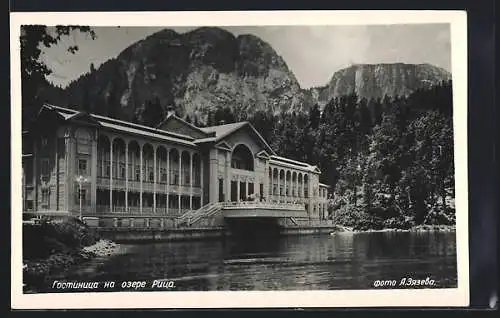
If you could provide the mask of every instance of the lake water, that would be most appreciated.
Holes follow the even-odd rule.
[[[435,281],[434,287],[457,287],[456,250],[456,232],[447,233],[439,232],[412,233],[408,232],[384,232],[382,233],[338,233],[332,236],[322,235],[287,236],[246,239],[227,238],[218,240],[171,242],[140,244],[123,244],[119,254],[106,259],[96,259],[72,268],[62,277],[53,276],[53,279],[69,281],[115,281],[115,288],[109,290],[121,290],[120,286],[123,281],[147,281],[148,286],[138,291],[153,290],[149,287],[153,280],[165,279],[174,281],[175,287],[170,289],[178,291],[251,290],[311,290],[366,289],[374,288],[374,282],[378,280],[395,280],[399,283],[402,278],[423,279],[429,278]],[[45,292],[58,292],[50,288]]]

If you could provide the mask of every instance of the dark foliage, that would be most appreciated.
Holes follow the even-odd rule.
[[[49,47],[58,43],[62,37],[69,35],[72,32],[78,31],[89,34],[94,39],[96,33],[87,26],[57,26],[50,29],[46,26],[40,25],[22,25],[21,30],[20,42],[21,44],[21,71],[23,104],[22,106],[23,112],[22,117],[23,127],[27,125],[32,121],[42,104],[47,99],[44,95],[46,90],[50,90],[50,97],[63,95],[61,90],[51,85],[47,82],[45,77],[53,72],[40,59],[41,51],[42,46]],[[71,54],[76,53],[79,49],[77,45],[67,47],[67,51]]]

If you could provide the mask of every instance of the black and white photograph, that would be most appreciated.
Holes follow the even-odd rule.
[[[13,292],[24,306],[51,308],[81,307],[78,296],[102,306],[143,306],[147,297],[157,307],[319,306],[436,305],[466,305],[468,295],[467,258],[466,72],[465,14],[451,12],[383,13],[270,13],[254,14],[197,12],[141,14],[86,14],[79,16],[20,14],[11,18],[13,73],[12,131],[13,211]]]

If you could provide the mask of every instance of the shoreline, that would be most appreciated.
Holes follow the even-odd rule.
[[[94,244],[80,248],[80,250],[69,253],[58,253],[50,255],[48,258],[43,259],[23,260],[23,293],[38,293],[38,286],[46,286],[46,280],[56,273],[63,273],[73,266],[84,263],[96,258],[103,257],[110,257],[119,254],[120,246],[121,245],[106,239],[101,239]]]
[[[230,229],[219,227],[217,228],[198,228],[161,230],[157,229],[119,228],[102,228],[98,230],[101,237],[117,243],[148,243],[176,241],[204,240],[229,238],[235,235]],[[374,233],[415,232],[419,233],[432,232],[455,232],[455,225],[419,225],[408,229],[400,228],[370,229],[357,230],[352,227],[337,225],[318,226],[304,225],[298,225],[296,226],[287,226],[279,229],[279,236],[310,235],[333,235],[336,233]]]
[[[452,232],[456,231],[456,225],[418,225],[407,229],[397,228],[372,229],[362,230],[356,230],[351,227],[344,226],[338,225],[339,229],[338,233],[346,232],[359,233],[376,233],[399,232],[416,232],[420,233],[431,232]]]

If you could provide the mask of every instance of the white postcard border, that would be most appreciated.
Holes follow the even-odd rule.
[[[467,151],[467,26],[466,11],[233,11],[185,12],[66,12],[10,13],[11,81],[11,182],[11,231],[12,235],[11,252],[11,305],[13,309],[123,308],[191,308],[318,307],[344,307],[419,306],[427,307],[444,306],[468,306],[469,302],[468,208]],[[150,292],[124,292],[29,294],[22,294],[22,230],[21,129],[20,26],[26,24],[110,26],[199,26],[274,25],[278,26],[295,25],[340,25],[417,24],[421,23],[450,23],[451,30],[452,58],[455,169],[456,217],[458,287],[454,289],[396,290],[281,291],[258,291]]]

